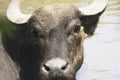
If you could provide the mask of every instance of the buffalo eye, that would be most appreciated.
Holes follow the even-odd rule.
[[[45,33],[46,35],[45,31],[41,30],[37,30],[36,28],[32,28],[30,31],[30,36],[36,38],[45,38],[46,37]]]
[[[76,25],[74,29],[74,33],[79,33],[80,31],[80,25]]]
[[[30,36],[34,37],[38,37],[38,31],[34,28],[33,27],[30,31]]]

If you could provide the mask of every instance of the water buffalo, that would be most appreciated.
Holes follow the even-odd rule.
[[[8,54],[17,68],[19,74],[20,80],[76,80],[75,75],[78,70],[81,66],[83,61],[83,42],[86,37],[91,36],[93,35],[95,30],[100,16],[104,11],[105,10],[107,1],[105,0],[95,0],[90,6],[82,8],[78,8],[72,5],[59,4],[55,5],[50,5],[40,8],[33,12],[33,14],[25,14],[21,13],[20,8],[20,6],[21,0],[12,0],[7,10],[7,18],[15,25],[15,29],[16,30],[12,31],[13,36],[9,36],[3,33],[2,38],[2,42],[5,49]],[[12,80],[16,80],[18,79],[14,79]]]

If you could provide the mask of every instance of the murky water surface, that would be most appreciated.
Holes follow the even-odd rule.
[[[102,15],[100,19],[100,23],[98,24],[98,28],[97,28],[94,36],[85,40],[84,45],[85,53],[84,57],[85,57],[83,66],[82,67],[78,72],[76,76],[77,78],[77,80],[120,80],[120,0],[109,0],[107,9],[103,15]],[[32,6],[26,7],[29,3],[28,4],[26,0],[24,7],[25,6],[23,12],[30,12],[34,9],[40,5],[36,5],[35,7],[36,2],[32,3],[35,8],[31,7]],[[0,12],[1,12],[5,11],[3,9],[5,8],[6,10],[5,4],[7,7],[7,2],[6,4],[4,0],[0,0],[1,5]],[[85,4],[87,3],[88,4],[89,2],[89,0],[85,0],[87,1]],[[5,0],[9,2],[11,0]],[[84,2],[86,1],[82,0],[80,1]]]
[[[95,34],[92,38],[86,39],[84,44],[85,52],[85,58],[84,63],[81,69],[78,71],[77,76],[77,80],[120,80],[120,0],[109,0],[108,5],[108,7],[104,14],[102,15],[100,19],[100,23],[98,24],[98,28],[96,30]]]

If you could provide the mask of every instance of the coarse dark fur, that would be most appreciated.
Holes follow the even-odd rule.
[[[73,6],[61,5],[56,5],[52,6],[47,6],[39,9],[34,12],[32,16],[27,23],[19,25],[15,24],[16,28],[13,32],[13,36],[12,37],[8,36],[5,34],[3,34],[2,39],[4,47],[7,52],[15,63],[19,66],[20,70],[19,74],[21,80],[75,80],[75,75],[77,71],[81,66],[83,61],[83,42],[85,38],[85,33],[88,35],[93,35],[98,21],[99,17],[102,13],[102,12],[93,16],[84,16],[77,8]],[[41,68],[44,64],[46,62],[51,59],[58,57],[66,61],[71,65],[72,65],[69,71],[65,73],[56,69],[55,71],[51,71],[50,74],[46,75],[41,69]],[[84,30],[81,30],[83,26]]]

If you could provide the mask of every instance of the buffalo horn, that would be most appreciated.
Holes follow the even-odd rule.
[[[94,0],[94,2],[88,6],[86,7],[82,7],[78,9],[84,14],[82,15],[88,16],[97,14],[102,12],[103,10],[104,12],[105,7],[106,9],[107,3],[109,1],[105,0]]]
[[[7,10],[7,14],[6,14],[8,19],[12,22],[18,24],[22,24],[27,22],[31,16],[31,14],[25,14],[21,13],[20,8],[20,6],[21,0],[12,0],[10,4],[9,5],[8,9]]]

